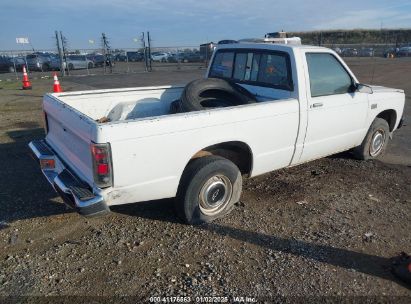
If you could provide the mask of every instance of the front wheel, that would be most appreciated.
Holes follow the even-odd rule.
[[[192,160],[187,166],[183,173],[175,201],[175,207],[178,215],[188,224],[198,224],[210,222],[227,214],[232,210],[233,206],[240,198],[242,186],[242,178],[238,167],[230,161],[224,158],[217,156],[207,156]]]
[[[381,118],[376,118],[371,125],[361,145],[353,149],[353,151],[356,158],[364,160],[375,159],[383,155],[386,149],[389,139],[389,134],[390,130],[387,121]]]

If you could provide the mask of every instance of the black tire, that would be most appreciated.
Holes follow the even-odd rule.
[[[74,70],[74,65],[70,63],[68,66],[69,71],[70,70]]]
[[[205,79],[201,79],[195,80],[186,85],[181,97],[182,105],[185,111],[197,111],[217,107],[222,107],[240,105],[248,104],[256,102],[255,96],[239,85],[227,81],[222,79],[214,78],[209,78]]]
[[[88,69],[92,69],[93,67],[93,63],[89,62],[88,65]]]
[[[200,224],[210,222],[227,214],[231,211],[234,205],[240,198],[242,187],[242,178],[238,167],[230,161],[222,157],[216,156],[205,156],[191,161],[184,170],[180,183],[175,200],[175,208],[178,216],[188,224]]]
[[[381,118],[376,118],[371,125],[361,145],[353,149],[354,156],[359,159],[366,160],[375,159],[383,155],[386,149],[389,139],[390,132],[388,122]]]
[[[44,63],[43,65],[42,63],[42,68],[41,66],[42,71],[49,71],[50,67],[49,65]]]

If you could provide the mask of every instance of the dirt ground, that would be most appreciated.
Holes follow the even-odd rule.
[[[31,301],[83,302],[106,303],[110,301],[136,303],[160,300],[171,302],[172,298],[153,298],[149,297],[184,296],[195,302],[225,301],[232,302],[247,297],[256,302],[376,302],[407,303],[411,302],[411,289],[392,276],[390,258],[402,252],[411,253],[411,125],[406,126],[396,132],[385,157],[380,161],[361,162],[344,153],[299,166],[270,173],[245,182],[242,198],[230,215],[211,224],[195,227],[182,224],[174,214],[171,199],[115,207],[108,216],[86,219],[66,208],[41,175],[38,165],[29,157],[27,143],[31,140],[44,137],[41,119],[41,100],[44,93],[52,88],[51,79],[36,79],[32,91],[19,91],[20,83],[0,81],[0,249],[0,302]],[[181,84],[202,76],[205,70],[184,70],[122,75],[75,77],[66,78],[61,82],[65,90],[75,90],[167,84]],[[411,59],[373,59],[363,58],[346,60],[362,82],[378,84],[405,89],[407,95],[405,119],[411,121]]]

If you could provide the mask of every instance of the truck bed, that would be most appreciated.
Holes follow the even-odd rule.
[[[125,89],[86,91],[71,93],[58,94],[58,99],[69,106],[93,120],[97,120],[106,117],[110,121],[117,121],[165,115],[169,113],[170,106],[171,102],[179,98],[184,87],[180,86],[164,86],[160,87],[149,87]]]

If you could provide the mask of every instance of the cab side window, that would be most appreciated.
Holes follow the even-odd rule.
[[[352,79],[348,73],[337,59],[332,54],[322,53],[307,53],[306,56],[310,81],[311,95],[313,97],[347,93],[351,91],[352,85]]]

